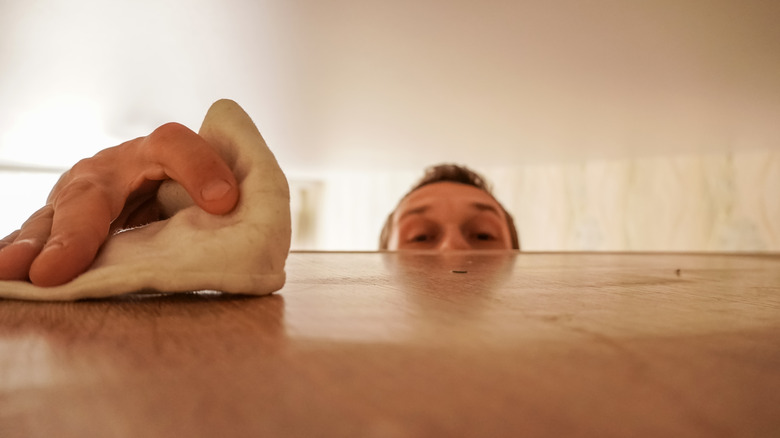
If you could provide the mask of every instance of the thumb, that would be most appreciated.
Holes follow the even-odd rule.
[[[161,126],[145,139],[141,147],[149,160],[161,166],[165,175],[179,184],[171,187],[172,181],[166,181],[161,188],[162,194],[161,200],[163,204],[167,202],[174,206],[176,211],[184,206],[187,198],[209,213],[216,214],[225,214],[230,212],[238,202],[239,194],[238,183],[231,169],[215,147],[194,132],[179,124],[172,123]],[[182,186],[188,196],[180,190]]]

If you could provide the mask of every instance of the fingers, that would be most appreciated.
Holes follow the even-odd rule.
[[[88,269],[101,245],[105,242],[113,219],[118,216],[130,194],[133,178],[144,166],[138,163],[136,149],[140,140],[136,139],[119,146],[103,150],[91,158],[82,160],[60,178],[49,196],[48,205],[51,213],[45,236],[41,241],[36,252],[17,249],[26,262],[19,261],[13,268],[19,270],[15,278],[21,279],[21,271],[26,265],[25,277],[37,286],[54,286],[66,283]],[[22,226],[22,236],[30,226],[30,220]],[[28,259],[33,253],[33,259]]]
[[[234,208],[239,198],[238,184],[232,171],[219,153],[199,135],[180,124],[170,123],[160,127],[143,140],[142,148],[145,159],[160,166],[164,179],[170,178],[182,185],[196,204],[206,211],[213,214],[226,214]],[[158,179],[159,175],[150,175],[151,179]]]
[[[66,283],[88,269],[95,257],[99,248],[107,238],[116,203],[112,198],[115,194],[90,181],[79,179],[68,185],[53,203],[54,215],[50,227],[51,233],[43,249],[31,265],[29,272],[30,282],[40,286],[53,286]]]
[[[0,239],[0,250],[1,250],[15,241],[20,232],[20,230],[16,230],[9,235],[2,239]]]
[[[42,249],[49,235],[52,222],[53,208],[47,205],[31,216],[20,229],[0,241],[0,280],[27,280],[30,267]]]
[[[226,214],[236,206],[239,196],[238,183],[230,168],[218,151],[194,132],[179,124],[171,123],[162,126],[149,135],[100,152],[95,157],[80,161],[58,181],[49,197],[49,204],[31,217],[19,231],[0,241],[0,279],[29,280],[38,286],[53,286],[66,283],[87,270],[107,237],[115,220],[142,221],[152,219],[156,213],[153,203],[144,205],[146,199],[152,202],[160,181],[170,179],[177,181],[188,193],[194,202],[206,211],[213,214]]]
[[[24,281],[28,280],[28,274],[30,266],[43,247],[43,243],[29,240],[21,240],[13,244],[7,246],[0,251],[0,280],[17,280]]]

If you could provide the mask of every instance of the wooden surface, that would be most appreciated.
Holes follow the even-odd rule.
[[[293,253],[288,260],[288,283],[279,295],[257,298],[199,294],[136,297],[67,303],[0,301],[0,437],[347,436],[374,437],[447,436],[636,436],[659,437],[780,436],[780,256],[632,254],[495,254],[425,255],[366,253]]]

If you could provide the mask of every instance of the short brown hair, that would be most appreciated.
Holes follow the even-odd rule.
[[[441,164],[427,168],[423,177],[406,193],[402,199],[418,189],[427,185],[440,182],[451,182],[463,184],[475,187],[487,193],[495,199],[492,192],[492,188],[482,175],[464,166],[453,164]],[[502,210],[509,229],[512,247],[514,249],[520,249],[519,237],[517,231],[513,218],[498,200],[496,201]],[[379,249],[384,250],[388,249],[388,243],[392,228],[392,220],[395,209],[388,215],[380,234]]]

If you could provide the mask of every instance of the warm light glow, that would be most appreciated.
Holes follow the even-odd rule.
[[[93,102],[73,96],[64,96],[51,99],[33,110],[17,113],[11,128],[2,133],[0,145],[0,161],[58,168],[68,167],[80,159],[92,155],[101,149],[118,144],[117,140],[101,132],[102,123],[99,116],[98,106]]]
[[[49,172],[27,172],[5,171],[0,166],[0,204],[2,211],[0,215],[0,238],[4,237],[20,227],[29,216],[44,205],[49,192],[59,177],[59,173]]]

